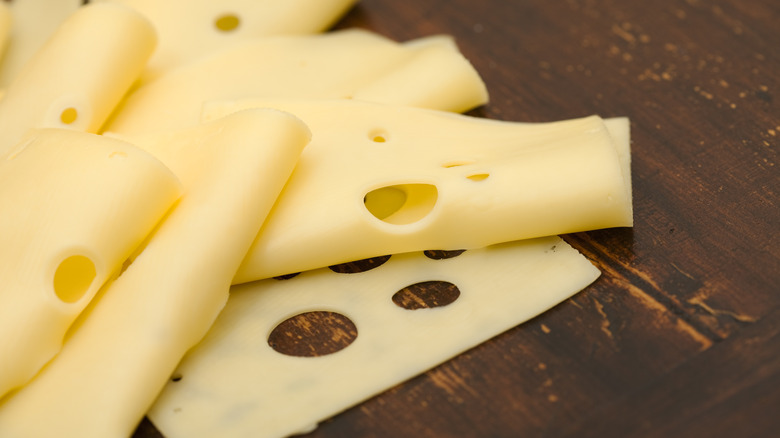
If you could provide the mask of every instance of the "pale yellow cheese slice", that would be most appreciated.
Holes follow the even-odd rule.
[[[0,103],[0,158],[17,143],[29,128],[60,127],[89,132],[96,132],[141,72],[156,43],[154,30],[145,18],[131,9],[120,5],[103,3],[88,5],[79,9],[62,24],[51,38],[25,66],[14,82],[9,85]]]
[[[60,348],[67,329],[106,281],[118,272],[124,261],[147,236],[181,193],[181,187],[174,174],[149,154],[121,141],[67,130],[50,129],[38,131],[7,158],[0,161],[0,279],[0,397],[8,391],[27,382]]]
[[[136,90],[126,99],[114,118],[105,126],[105,131],[120,135],[146,134],[194,126],[198,123],[203,101],[249,97],[286,97],[331,98],[358,97],[365,99],[388,100],[393,103],[431,105],[436,109],[450,111],[463,111],[487,102],[485,85],[471,65],[446,38],[426,39],[426,44],[400,44],[364,30],[347,30],[322,35],[271,37],[245,43],[178,69]]]
[[[198,0],[108,0],[132,7],[150,19],[158,31],[160,39],[159,48],[152,58],[144,75],[145,81],[153,78],[168,70],[240,41],[271,35],[296,34],[308,34],[325,30],[353,6],[356,0]]]
[[[595,116],[553,123],[537,124],[501,122],[430,110],[352,101],[317,101],[286,99],[270,99],[208,104],[203,115],[208,120],[248,106],[275,107],[295,114],[311,127],[314,137],[237,275],[235,284],[369,257],[434,248],[456,249],[475,248],[507,241],[611,227],[632,226],[630,170],[619,157],[618,148],[601,118]]]
[[[0,9],[7,11],[12,18],[12,29],[6,53],[0,60],[0,89],[7,87],[16,77],[24,66],[47,41],[61,24],[68,17],[83,4],[83,0],[14,0],[9,2],[2,2]],[[5,14],[0,10],[0,15]],[[0,29],[4,28],[0,23]]]
[[[228,304],[205,339],[187,355],[149,413],[149,417],[166,438],[231,437],[281,437],[310,430],[320,421],[431,368],[476,345],[539,314],[583,289],[600,275],[598,270],[576,251],[556,236],[468,251],[455,258],[434,261],[417,252],[392,256],[385,264],[367,272],[341,275],[326,268],[305,273],[288,280],[267,280],[233,287]],[[277,324],[294,315],[314,311],[332,311],[348,317],[358,330],[356,340],[340,352],[318,357],[297,357],[280,354],[268,345],[268,336]],[[426,309],[408,310],[395,305],[391,297],[399,290],[424,281],[444,281],[456,285],[461,295],[448,306]]]
[[[202,338],[227,300],[230,282],[241,260],[311,134],[299,120],[277,111],[261,110],[243,112],[214,123],[177,134],[172,134],[145,144],[176,172],[185,187],[185,193],[140,254],[118,279],[99,295],[69,337],[59,355],[29,384],[0,404],[0,436],[28,436],[117,437],[130,435],[185,352]]]

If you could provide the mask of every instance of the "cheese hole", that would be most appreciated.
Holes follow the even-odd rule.
[[[391,256],[389,255],[368,258],[356,261],[328,266],[334,272],[342,274],[350,274],[364,272],[377,268],[389,260]]]
[[[177,372],[172,375],[170,380],[173,382],[178,382],[182,380],[183,376],[181,373]]]
[[[426,217],[435,207],[438,197],[438,191],[436,186],[428,184],[398,184],[373,190],[364,196],[364,204],[367,210],[376,218],[390,224],[397,225],[408,225],[419,221]]]
[[[384,143],[388,141],[388,135],[385,131],[381,130],[374,130],[369,133],[369,137],[373,142],[378,143]]]
[[[426,282],[415,283],[400,290],[392,296],[392,301],[399,307],[409,310],[413,310],[433,308],[446,306],[456,301],[460,297],[460,292],[457,286],[452,283],[444,281],[424,281]]]
[[[447,162],[443,164],[442,165],[443,168],[450,168],[462,166],[471,164],[475,163],[473,161],[461,160],[462,161],[457,161]]]
[[[78,113],[76,109],[72,107],[69,107],[62,111],[60,115],[60,119],[63,124],[69,125],[75,122],[78,117]]]
[[[293,278],[299,275],[301,273],[299,272],[295,273],[286,274],[282,275],[273,277],[273,279],[280,280],[288,280]]]
[[[358,334],[355,324],[347,317],[339,313],[327,311],[311,311],[298,314],[283,321],[272,330],[268,337],[268,343],[275,351],[289,356],[304,357],[314,357],[332,354],[344,349],[354,342]]]
[[[452,258],[456,257],[462,254],[466,250],[426,250],[422,253],[428,258],[434,260],[440,260]]]
[[[67,258],[61,262],[55,272],[53,282],[54,292],[61,301],[68,303],[73,303],[82,298],[89,288],[96,276],[96,269],[94,263],[88,257],[80,255],[74,255]]]
[[[480,174],[476,174],[467,176],[468,179],[474,181],[482,181],[488,178],[490,174],[484,173]]]
[[[240,19],[236,15],[232,14],[226,14],[217,18],[214,23],[217,30],[224,32],[229,32],[234,30],[238,27],[240,23]]]

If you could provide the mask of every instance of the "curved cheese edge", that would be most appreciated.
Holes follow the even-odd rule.
[[[6,3],[0,3],[0,67],[5,61],[4,56],[8,42],[9,36],[11,32],[12,21],[11,12]],[[0,82],[0,90],[4,87]]]
[[[118,279],[105,289],[79,320],[59,355],[26,386],[0,404],[0,436],[51,436],[106,437],[130,435],[186,351],[202,338],[227,300],[230,282],[239,264],[310,136],[308,129],[297,119],[277,111],[260,110],[240,113],[215,123],[156,139],[143,139],[145,148],[153,151],[177,173],[185,187],[185,194],[157,230],[144,249]]]
[[[329,27],[355,4],[357,0],[288,0],[282,1],[224,0],[217,2],[210,0],[107,0],[134,8],[149,19],[158,31],[160,40],[159,48],[149,61],[143,80],[147,82],[174,68],[191,62],[207,53],[218,51],[238,42],[271,35],[308,34],[323,31]]]
[[[287,99],[270,99],[251,103],[294,113],[311,127],[314,137],[233,282],[240,283],[370,257],[434,248],[476,248],[501,242],[603,228],[633,225],[628,170],[619,158],[617,146],[601,118],[594,117],[542,124],[501,122],[436,111],[355,101],[322,101]],[[217,118],[243,105],[212,103],[204,107],[204,119]]]
[[[7,90],[0,103],[0,132],[4,133],[0,141],[0,157],[19,141],[27,130],[33,128],[61,127],[88,132],[96,132],[139,75],[156,44],[156,36],[149,22],[134,10],[118,5],[101,3],[84,6],[71,15],[27,64]],[[53,74],[57,75],[57,81],[51,80]]]
[[[8,391],[25,383],[59,351],[67,329],[105,282],[118,273],[123,263],[152,230],[181,193],[181,187],[176,177],[163,165],[148,154],[126,143],[94,135],[65,130],[50,129],[37,131],[6,160],[0,160],[0,241],[4,242],[0,256],[0,278],[4,279],[0,292],[0,358],[0,397]]]
[[[0,15],[5,14],[1,11],[5,9],[12,18],[13,24],[11,32],[11,40],[4,55],[0,59],[0,88],[4,88],[11,84],[25,65],[46,42],[64,21],[83,4],[83,0],[14,0],[10,2],[3,2],[0,6]]]
[[[599,276],[599,271],[586,259],[558,237],[548,237],[468,251],[452,259],[430,260],[421,253],[394,254],[384,265],[367,272],[340,275],[326,268],[303,273],[289,280],[266,280],[233,287],[228,304],[205,339],[185,357],[148,415],[157,428],[168,438],[229,437],[251,436],[256,438],[286,436],[310,429],[312,425],[423,372],[543,312],[585,288]],[[277,323],[297,314],[317,310],[337,312],[350,318],[357,328],[357,339],[343,350],[314,358],[285,356],[268,346],[268,336]],[[412,284],[430,280],[452,282],[460,291],[459,298],[447,306],[431,309],[406,310],[395,305],[391,299],[394,293]]]
[[[203,59],[174,71],[134,91],[125,101],[113,119],[106,124],[104,131],[119,135],[134,135],[161,132],[195,126],[199,122],[202,102],[243,97],[279,97],[342,98],[365,94],[366,98],[388,98],[397,103],[414,103],[436,105],[435,110],[456,111],[484,104],[487,98],[484,84],[453,44],[403,45],[364,30],[346,30],[321,35],[270,37],[246,43]],[[458,89],[419,87],[418,81],[428,81],[435,74],[443,84],[457,85]],[[460,98],[446,99],[440,98],[446,91]],[[399,96],[387,92],[390,85]],[[398,102],[409,98],[415,102]]]

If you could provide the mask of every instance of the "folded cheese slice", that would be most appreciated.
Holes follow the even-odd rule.
[[[434,260],[416,252],[392,256],[385,264],[366,272],[346,274],[324,269],[307,272],[288,280],[271,279],[232,287],[228,304],[205,339],[187,355],[149,413],[151,420],[166,438],[231,437],[281,437],[311,430],[318,422],[429,369],[478,344],[541,313],[586,287],[600,275],[598,269],[558,237],[547,237],[463,252],[458,257]],[[307,357],[282,355],[269,345],[269,335],[279,323],[292,316],[313,311],[325,311],[343,315],[353,322],[357,333],[353,343],[330,355]],[[442,307],[409,309],[396,305],[393,297],[398,291],[430,281],[444,282],[460,293],[453,302]]]
[[[354,101],[321,101],[285,99],[211,103],[203,110],[206,121],[248,106],[274,107],[298,115],[312,130],[314,136],[237,275],[235,284],[370,257],[434,248],[454,249],[475,248],[507,241],[611,227],[632,226],[628,144],[617,146],[603,120],[596,116],[560,122],[537,124],[501,122],[430,110]],[[627,125],[627,118],[610,123],[617,126]]]
[[[25,66],[16,78],[8,87],[0,103],[0,158],[18,142],[29,128],[60,127],[89,132],[96,132],[139,75],[157,43],[154,29],[145,18],[130,8],[113,4],[90,4],[79,9],[62,24],[51,38]]]
[[[44,436],[109,437],[129,436],[147,410],[185,352],[203,337],[226,302],[232,277],[310,136],[309,131],[299,120],[277,111],[258,110],[243,112],[208,125],[154,139],[147,139],[145,146],[156,153],[181,179],[186,192],[143,249],[121,276],[100,294],[78,322],[59,355],[26,386],[0,404],[0,436]]]
[[[7,158],[0,160],[0,279],[0,397],[11,389],[25,383],[59,351],[67,329],[105,282],[118,273],[123,263],[142,242],[181,194],[181,185],[171,171],[147,153],[121,141],[67,130],[48,129],[37,131]]]
[[[84,0],[14,0],[1,2],[0,9],[5,11],[12,19],[11,41],[5,54],[0,60],[0,89],[5,88],[14,80],[24,66],[46,42],[63,22],[84,3]],[[4,14],[1,10],[0,16]]]
[[[427,105],[439,110],[463,111],[485,103],[487,99],[486,89],[478,74],[447,37],[426,39],[421,43],[415,42],[400,44],[364,30],[346,30],[322,35],[271,37],[245,43],[187,65],[141,87],[128,96],[114,118],[103,130],[120,135],[138,135],[197,126],[203,101],[249,97],[360,98],[366,100],[387,100],[393,103]]]
[[[106,0],[131,6],[148,18],[158,31],[160,39],[159,48],[151,59],[144,75],[144,81],[150,80],[164,72],[192,61],[206,53],[210,53],[240,41],[271,35],[296,34],[309,34],[325,30],[353,6],[356,0],[296,0],[274,1],[242,0],[223,0],[216,2],[212,0]]]

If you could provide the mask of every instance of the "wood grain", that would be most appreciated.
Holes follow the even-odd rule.
[[[582,437],[593,436],[670,437],[777,436],[780,425],[780,324],[780,211],[777,192],[780,180],[777,163],[780,116],[776,101],[780,85],[780,3],[774,0],[658,0],[650,3],[609,0],[363,0],[337,27],[364,27],[400,41],[438,33],[452,34],[487,83],[492,102],[470,114],[495,119],[536,122],[558,120],[588,115],[627,116],[631,118],[635,224],[634,229],[614,229],[564,236],[605,273],[594,285],[554,309],[414,379],[324,422],[308,437]],[[155,437],[152,426],[144,422],[135,437]]]

